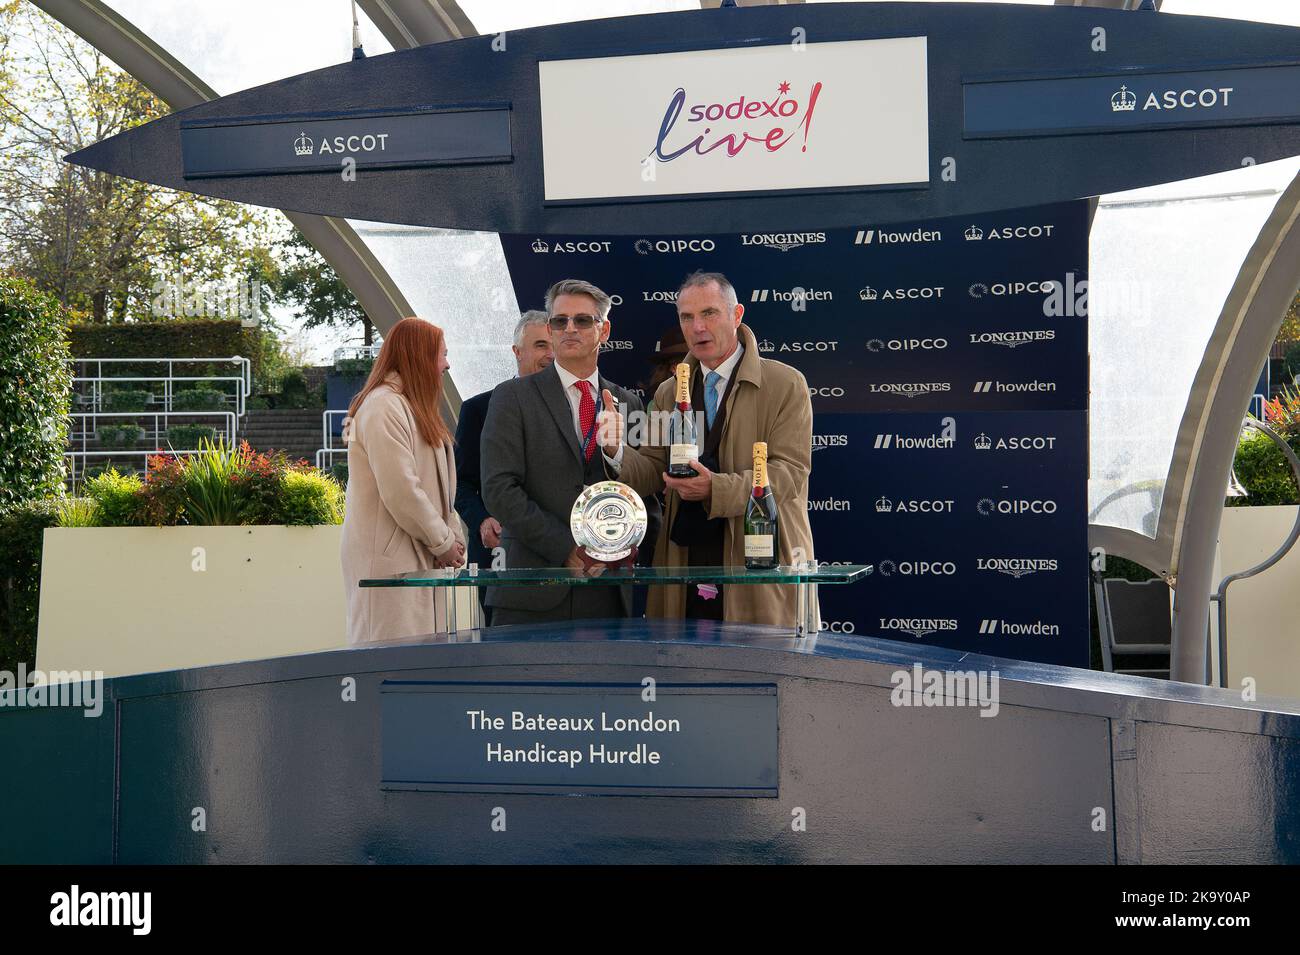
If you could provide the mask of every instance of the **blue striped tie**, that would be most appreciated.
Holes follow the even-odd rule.
[[[716,416],[718,401],[716,386],[722,377],[715,371],[709,371],[705,379],[705,398],[707,427],[712,428]]]

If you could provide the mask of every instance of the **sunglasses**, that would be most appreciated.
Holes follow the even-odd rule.
[[[563,316],[559,315],[550,317],[548,321],[550,329],[557,331],[564,331],[571,320],[575,328],[582,330],[590,329],[600,321],[597,317],[589,314],[579,314],[571,316]]]

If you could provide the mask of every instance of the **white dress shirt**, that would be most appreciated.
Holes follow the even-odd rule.
[[[580,425],[580,408],[583,391],[574,385],[580,379],[563,367],[560,363],[556,361],[555,366],[571,409],[573,425],[580,447],[585,437]],[[600,411],[601,390],[599,382],[599,374],[598,369],[586,379],[591,384],[593,400]],[[611,457],[600,448],[604,459],[616,472],[620,468],[623,455],[623,448],[621,442],[617,454]],[[592,440],[599,442],[599,427]],[[618,410],[612,408],[602,410]]]

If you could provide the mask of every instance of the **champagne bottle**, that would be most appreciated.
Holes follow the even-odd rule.
[[[778,515],[776,503],[767,474],[767,442],[756,442],[753,447],[753,488],[747,507],[744,522],[744,541],[745,565],[747,569],[768,569],[777,567],[780,553]]]
[[[670,451],[667,472],[670,476],[681,478],[695,477],[697,473],[688,463],[693,459],[698,460],[699,450],[696,423],[690,404],[690,383],[691,369],[688,363],[679,363],[676,368],[676,402],[669,419],[669,437]]]

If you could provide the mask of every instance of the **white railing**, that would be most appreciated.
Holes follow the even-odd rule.
[[[1251,398],[1248,407],[1249,414],[1260,420],[1265,420],[1265,404],[1267,400],[1263,394],[1255,393]]]
[[[355,346],[343,346],[335,349],[332,360],[335,364],[341,360],[364,359],[372,359],[377,358],[383,343],[378,344]]]
[[[335,420],[343,420],[348,414],[347,409],[325,410],[322,415],[323,447],[316,451],[316,466],[318,470],[324,471],[333,465],[335,454],[346,454],[347,448],[341,444],[336,446],[334,433],[332,425]]]
[[[227,448],[234,445],[237,426],[236,415],[230,411],[151,411],[147,412],[105,412],[71,413],[68,417],[81,423],[79,430],[69,434],[70,450],[64,452],[69,463],[65,479],[74,483],[83,478],[92,458],[143,458],[146,474],[148,470],[148,457],[156,455],[191,455],[199,452],[199,448],[172,448],[168,442],[166,421],[170,418],[221,417],[224,424],[215,428],[218,437],[224,438]],[[153,418],[153,428],[146,428],[136,444],[143,442],[152,446],[117,449],[99,448],[92,450],[88,445],[91,438],[97,438],[98,419],[115,419],[135,420],[142,418]]]
[[[169,383],[173,381],[239,381],[241,386],[234,390],[239,409],[238,414],[242,417],[245,399],[251,395],[252,384],[251,373],[251,359],[236,355],[225,357],[207,357],[121,358],[74,358],[69,361],[74,365],[95,365],[95,375],[74,374],[74,382],[95,382],[96,386],[94,394],[97,399],[103,395],[97,384],[104,382],[141,381]],[[145,377],[104,377],[103,365],[128,364],[166,364],[168,373]],[[234,376],[177,376],[174,372],[175,364],[234,364],[238,370]],[[167,384],[164,391],[169,404],[166,410],[170,410],[171,387]]]

